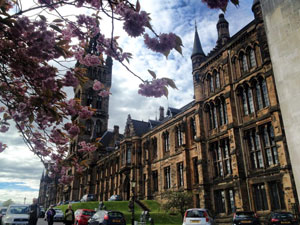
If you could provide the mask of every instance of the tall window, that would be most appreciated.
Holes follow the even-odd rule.
[[[241,55],[241,67],[243,72],[247,72],[248,70],[247,56],[243,53]]]
[[[102,97],[101,96],[97,96],[96,108],[100,110],[102,107]]]
[[[217,213],[225,213],[225,191],[223,190],[216,190],[215,192],[214,190],[215,202],[215,209]]]
[[[213,78],[209,75],[208,77],[208,81],[210,90],[210,92],[214,92],[214,82]]]
[[[155,136],[152,140],[152,144],[153,154],[153,159],[156,159],[157,157],[157,139]]]
[[[86,123],[86,134],[91,134],[93,126],[93,124],[92,120],[87,120]]]
[[[254,49],[251,49],[249,55],[250,53],[250,66],[251,68],[256,67],[257,63],[256,65],[256,60],[255,53]]]
[[[96,134],[99,135],[101,134],[101,121],[99,120],[97,120],[95,128]]]
[[[231,213],[233,213],[235,209],[235,204],[234,191],[233,189],[229,189],[228,191],[227,189],[228,203],[228,211]]]
[[[191,134],[193,139],[195,140],[196,138],[196,123],[195,118],[191,118],[190,120]]]
[[[253,185],[253,191],[254,197],[255,207],[257,211],[267,210],[269,209],[268,205],[266,192],[265,185],[266,184],[263,183],[259,184]]]
[[[169,152],[170,151],[169,138],[169,134],[167,131],[163,133],[163,138],[164,152]]]
[[[194,177],[194,184],[199,184],[199,179],[198,164],[198,157],[194,157],[192,161],[193,161],[193,165]]]
[[[267,87],[266,82],[264,79],[260,79],[260,80],[256,82],[255,86],[256,92],[256,98],[257,106],[259,110],[265,107],[269,106],[269,99]]]
[[[270,182],[272,183],[268,183],[269,187],[270,196],[271,200],[271,204],[272,210],[278,210],[285,209],[284,197],[283,195],[282,184],[278,182]]]
[[[227,114],[227,108],[226,103],[224,97],[223,99],[222,97],[220,101],[218,101],[217,108],[218,108],[219,120],[221,126],[228,123]]]
[[[246,115],[250,114],[254,112],[254,106],[252,90],[250,87],[246,86],[245,87],[240,89],[240,94],[243,107],[244,115]]]
[[[211,148],[212,153],[213,157],[214,168],[215,172],[215,177],[222,177],[229,174],[232,174],[232,170],[229,144],[229,139],[228,138],[221,140],[222,141],[212,143],[210,148]]]
[[[92,107],[93,99],[93,89],[91,88],[89,88],[87,92],[86,101],[86,105]]]
[[[129,145],[127,145],[126,154],[126,163],[131,163],[131,148],[133,148]]]
[[[152,171],[153,186],[153,190],[154,192],[158,191],[158,174],[157,169],[156,171]]]
[[[259,133],[256,132],[255,128],[252,129],[246,132],[247,142],[250,155],[251,164],[253,169],[264,168],[273,165],[279,164],[278,153],[277,147],[275,142],[274,131],[272,126],[270,123],[259,127]]]
[[[176,136],[176,147],[178,147],[182,145],[183,143],[183,130],[181,125],[177,126],[175,130]]]
[[[220,87],[220,76],[219,72],[215,71],[214,73],[216,86],[216,89],[219,89]]]
[[[164,169],[165,186],[165,189],[167,189],[171,188],[171,177],[170,170],[170,166],[166,167]]]
[[[183,172],[183,162],[179,162],[181,163],[177,163],[177,175],[178,183],[178,187],[183,187],[184,183]]]

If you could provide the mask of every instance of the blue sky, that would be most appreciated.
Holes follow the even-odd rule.
[[[208,9],[206,5],[200,0],[140,0],[142,10],[149,12],[152,19],[151,23],[157,33],[174,32],[182,38],[184,47],[182,56],[174,50],[169,57],[167,61],[163,55],[156,54],[145,48],[142,38],[127,38],[122,28],[122,24],[116,24],[115,29],[115,36],[121,36],[120,40],[120,44],[123,49],[132,53],[134,58],[130,62],[129,67],[135,72],[145,79],[152,79],[147,70],[149,69],[155,71],[158,77],[168,77],[173,79],[176,83],[178,90],[170,90],[169,94],[169,98],[149,98],[143,97],[137,94],[139,81],[131,75],[118,63],[114,61],[113,70],[113,76],[109,110],[109,128],[119,124],[121,133],[123,132],[128,114],[134,119],[142,120],[155,119],[158,114],[159,106],[168,107],[181,107],[193,100],[192,73],[192,69],[190,57],[192,50],[194,34],[194,25],[196,21],[203,49],[206,54],[214,47],[217,39],[217,35],[216,24],[221,11]],[[13,128],[8,133],[0,134],[0,140],[8,144],[9,148],[0,155],[0,201],[4,201],[8,199],[12,199],[17,202],[23,202],[24,196],[28,199],[38,196],[39,181],[42,174],[43,168],[37,157],[27,149],[19,135]],[[230,35],[233,35],[247,24],[253,19],[253,14],[251,10],[252,0],[241,0],[240,6],[236,7],[230,4],[224,17],[229,21]],[[106,23],[106,27],[101,29],[109,33],[111,27]],[[26,0],[26,3],[31,1]]]

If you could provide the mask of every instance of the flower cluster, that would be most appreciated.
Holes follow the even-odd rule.
[[[165,34],[165,33],[158,36],[160,37],[156,38],[150,38],[148,34],[145,34],[144,37],[144,42],[148,48],[156,52],[162,53],[164,54],[169,51],[176,47],[176,40],[177,36],[173,33]]]
[[[164,79],[155,79],[151,81],[146,81],[146,82],[139,85],[139,88],[138,93],[144,96],[150,97],[154,97],[159,98],[157,97],[167,96],[167,92],[166,87],[168,84],[168,82]]]
[[[87,142],[83,141],[79,143],[79,145],[81,148],[77,150],[80,152],[93,152],[98,149],[97,148],[95,145],[94,145],[90,143],[85,143]]]
[[[149,19],[147,13],[144,11],[139,11],[141,12],[136,11],[133,9],[122,3],[118,5],[116,10],[114,12],[122,16],[125,21],[123,27],[123,29],[127,32],[129,36],[136,37],[137,37],[144,33],[145,29],[145,25],[146,27],[148,23],[149,25]]]

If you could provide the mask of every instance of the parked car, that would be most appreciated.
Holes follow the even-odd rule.
[[[122,201],[123,200],[121,196],[119,195],[113,195],[107,200],[110,201]]]
[[[99,210],[101,211],[97,211],[90,219],[89,218],[88,225],[126,225],[126,221],[124,216],[123,213],[122,213],[118,211],[113,211]]]
[[[83,196],[80,201],[83,202],[92,201],[96,201],[96,196],[93,194],[87,194]]]
[[[14,205],[10,205],[7,209],[5,216],[2,217],[2,224],[9,225],[26,225],[28,224],[29,216],[29,205],[16,205],[12,204]]]
[[[185,215],[184,213],[183,225],[215,225],[215,222],[213,218],[210,214],[208,210],[206,209],[196,208],[192,208],[194,209],[190,209],[186,210]]]
[[[245,224],[250,225],[260,225],[260,221],[255,212],[251,211],[240,211],[235,213],[234,212],[233,221],[233,225],[240,225]]]
[[[86,209],[79,209],[77,210],[76,210],[74,214],[75,214],[75,224],[78,225],[86,225],[88,224],[88,220],[95,214],[95,211],[94,210]]]
[[[7,207],[1,207],[0,210],[0,225],[2,225],[2,221],[1,223],[2,220],[2,217],[4,217],[6,213],[7,209]]]
[[[64,220],[64,214],[61,209],[54,208],[54,209],[56,213],[53,219],[55,220],[53,221],[59,222]]]
[[[267,224],[270,225],[276,225],[283,224],[292,225],[296,225],[300,224],[298,222],[292,213],[288,212],[271,212],[267,219]]]

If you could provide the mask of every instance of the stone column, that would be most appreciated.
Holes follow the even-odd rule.
[[[283,119],[289,152],[293,170],[297,190],[298,194],[300,190],[300,148],[299,150],[300,142],[300,87],[300,20],[300,1],[296,0],[263,0],[261,3],[270,53],[273,66],[275,81]]]

